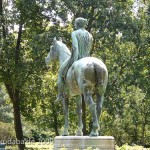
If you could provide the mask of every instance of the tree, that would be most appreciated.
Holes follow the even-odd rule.
[[[21,150],[25,147],[22,129],[21,117],[20,112],[20,105],[22,101],[22,97],[23,88],[28,79],[29,75],[30,76],[34,78],[33,81],[37,76],[37,74],[42,72],[42,67],[44,63],[41,63],[42,57],[41,59],[37,61],[37,60],[41,55],[44,56],[40,52],[37,56],[36,54],[38,53],[31,52],[31,47],[30,49],[28,45],[25,44],[28,44],[28,37],[31,36],[35,35],[35,28],[36,30],[36,34],[39,33],[43,32],[45,27],[44,25],[44,21],[43,21],[45,17],[42,16],[40,7],[37,5],[35,1],[10,1],[10,3],[6,3],[4,0],[1,5],[1,21],[2,25],[1,30],[2,47],[0,55],[1,55],[0,70],[0,81],[3,82],[6,88],[13,106],[14,116],[14,122],[16,134],[17,139],[22,143],[18,145]],[[14,25],[17,24],[19,28],[17,32],[14,29]],[[30,27],[34,24],[36,24],[36,28]],[[23,30],[28,27],[30,29],[28,30]],[[34,8],[31,11],[30,7]],[[11,9],[10,10],[7,8],[11,7]],[[30,33],[30,30],[32,30],[32,33]],[[35,15],[30,15],[33,13]],[[41,22],[42,24],[43,22],[42,27],[41,26]],[[35,62],[37,62],[36,66]],[[38,67],[40,68],[35,68]]]
[[[27,119],[32,119],[33,117],[30,113],[34,112],[34,110],[38,102],[42,99],[43,93],[41,92],[42,84],[42,76],[40,76],[44,74],[46,68],[45,64],[45,60],[44,56],[49,50],[50,43],[51,43],[54,36],[55,30],[48,32],[50,23],[50,20],[56,23],[58,21],[54,19],[56,15],[53,14],[52,9],[55,9],[55,4],[52,2],[48,3],[44,1],[39,2],[30,0],[26,1],[19,0],[17,1],[10,1],[10,3],[2,2],[1,8],[1,23],[2,21],[1,32],[2,46],[0,56],[1,54],[0,71],[0,82],[4,83],[8,93],[11,101],[13,105],[14,117],[14,122],[15,126],[16,136],[18,140],[23,142],[23,144],[19,144],[19,149],[24,149],[25,145],[24,146],[21,118],[21,113],[26,116]],[[14,29],[14,25],[18,25],[18,30]],[[55,24],[55,28],[58,29],[59,25],[58,26]],[[64,34],[68,33],[65,30]]]

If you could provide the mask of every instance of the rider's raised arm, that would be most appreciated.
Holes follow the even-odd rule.
[[[72,43],[72,51],[73,55],[74,59],[73,57],[74,60],[75,62],[76,60],[77,62],[79,53],[78,48],[78,42],[75,31],[71,33]]]

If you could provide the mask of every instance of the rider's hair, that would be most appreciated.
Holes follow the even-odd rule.
[[[76,19],[75,18],[75,22],[79,28],[82,28],[86,26],[88,22],[87,19],[85,19],[81,17],[80,17]]]

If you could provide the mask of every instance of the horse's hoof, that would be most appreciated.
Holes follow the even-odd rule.
[[[62,136],[68,136],[69,134],[69,132],[68,131],[64,131],[61,135]]]
[[[98,131],[91,131],[90,135],[88,136],[99,136],[99,135]]]
[[[83,132],[81,131],[77,131],[76,134],[76,136],[83,136]]]

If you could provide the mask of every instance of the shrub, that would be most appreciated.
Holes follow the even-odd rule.
[[[13,124],[9,123],[0,122],[0,141],[3,141],[1,142],[11,140],[15,140],[15,133],[14,129]]]
[[[129,146],[127,143],[126,145],[122,145],[121,147],[116,146],[116,150],[147,150],[149,150],[145,148],[145,149],[142,147],[144,146],[133,145],[135,146]]]

